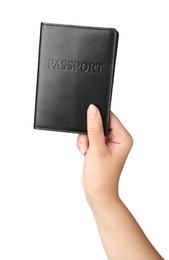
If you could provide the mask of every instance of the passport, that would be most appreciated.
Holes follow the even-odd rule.
[[[83,26],[45,23],[41,23],[40,30],[39,52],[36,91],[34,119],[34,129],[50,130],[74,133],[87,133],[87,109],[90,104],[96,105],[100,111],[103,120],[104,134],[107,135],[108,131],[110,111],[111,102],[116,59],[119,33],[116,29],[110,28]]]

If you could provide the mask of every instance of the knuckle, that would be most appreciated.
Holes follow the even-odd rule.
[[[126,149],[127,147],[129,151],[132,147],[134,142],[132,137],[128,132],[125,138]]]
[[[102,132],[103,131],[101,126],[96,126],[98,127],[90,127],[88,130],[89,134],[93,135],[97,135],[96,136],[101,134]]]

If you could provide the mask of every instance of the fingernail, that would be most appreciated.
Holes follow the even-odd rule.
[[[84,155],[86,151],[84,145],[83,144],[79,144],[79,148],[82,155]]]
[[[89,108],[89,118],[91,119],[95,119],[97,114],[97,109],[94,105],[90,105]]]

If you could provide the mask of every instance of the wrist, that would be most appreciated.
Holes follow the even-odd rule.
[[[104,198],[104,196],[100,198],[97,197],[93,198],[87,198],[88,203],[94,215],[95,214],[100,213],[110,209],[115,205],[119,204],[120,202],[121,204],[121,200],[118,194],[119,193],[115,193],[111,196],[105,196]]]

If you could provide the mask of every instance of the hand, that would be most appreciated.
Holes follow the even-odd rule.
[[[132,137],[130,135],[115,115],[111,111],[110,116],[109,134],[106,137],[104,136],[101,116],[99,110],[94,105],[90,105],[87,112],[87,123],[88,135],[79,135],[77,141],[77,145],[81,152],[85,158],[82,178],[82,182],[88,202],[91,207],[105,251],[109,259],[120,259],[131,260],[140,259],[159,260],[163,259],[148,239],[137,222],[124,204],[120,199],[118,193],[118,185],[120,176],[124,165],[133,143]]]
[[[105,138],[104,134],[101,115],[97,107],[93,105],[90,105],[87,112],[87,127],[88,135],[79,135],[77,141],[77,146],[85,158],[83,171],[82,178],[82,183],[89,205],[93,208],[100,206],[106,206],[110,203],[116,198],[118,198],[118,186],[119,178],[127,157],[133,143],[132,137],[124,127],[116,116],[111,112],[110,117],[109,133]]]

